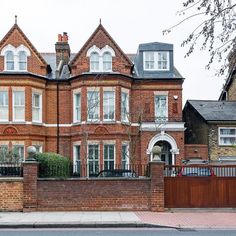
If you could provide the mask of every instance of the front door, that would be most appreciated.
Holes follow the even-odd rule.
[[[166,165],[172,165],[172,155],[170,151],[171,147],[169,143],[165,141],[159,141],[154,145],[157,145],[161,147],[161,153],[160,155],[161,161],[165,162]]]

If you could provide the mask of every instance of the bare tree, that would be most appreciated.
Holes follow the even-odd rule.
[[[235,46],[236,42],[236,12],[235,14],[236,0],[186,0],[183,4],[183,9],[177,12],[183,19],[178,23],[163,31],[164,34],[169,33],[175,28],[184,23],[193,19],[197,18],[199,23],[197,25],[188,36],[182,43],[181,46],[188,46],[187,52],[185,56],[188,56],[193,53],[195,48],[196,44],[200,45],[201,50],[209,50],[209,61],[206,67],[208,70],[212,62],[216,60],[220,63],[220,67],[218,71],[218,75],[223,74],[228,66],[227,55]]]

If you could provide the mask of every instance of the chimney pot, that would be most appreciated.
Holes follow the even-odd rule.
[[[62,35],[60,34],[58,34],[58,42],[62,42]]]

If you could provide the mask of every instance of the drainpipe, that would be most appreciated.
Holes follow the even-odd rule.
[[[59,82],[57,82],[57,152],[59,155]]]

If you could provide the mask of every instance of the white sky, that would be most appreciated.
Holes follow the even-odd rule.
[[[154,41],[174,44],[174,62],[175,66],[185,78],[183,89],[183,101],[185,104],[186,99],[218,99],[226,76],[219,78],[214,75],[218,66],[216,62],[209,71],[205,70],[205,66],[208,61],[208,57],[207,52],[203,52],[197,49],[191,57],[183,58],[188,48],[181,48],[181,42],[190,32],[196,22],[192,21],[186,23],[175,29],[172,33],[163,36],[162,31],[170,26],[174,25],[182,18],[175,13],[182,8],[182,0],[81,0],[1,0],[0,5],[1,12],[0,17],[0,38],[3,38],[14,23],[14,15],[18,14],[18,24],[39,52],[54,52],[54,44],[57,42],[57,33],[67,32],[69,36],[69,42],[72,52],[78,52],[83,45],[99,24],[100,17],[103,25],[125,53],[136,53],[139,43],[156,42]]]

